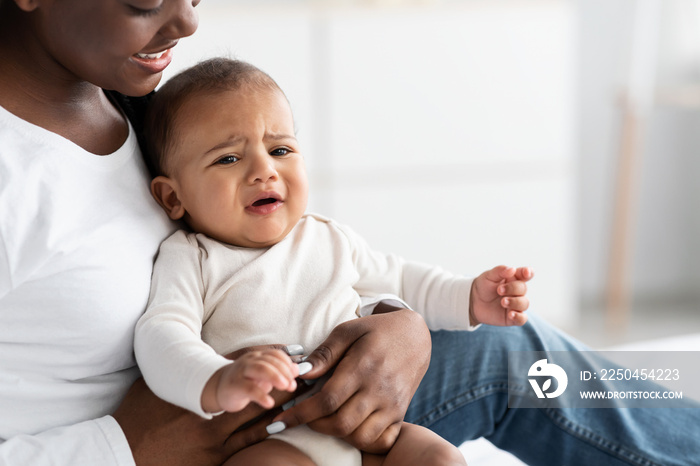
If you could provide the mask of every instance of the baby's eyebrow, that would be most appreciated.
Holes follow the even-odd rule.
[[[296,136],[284,133],[278,133],[266,132],[264,136],[264,140],[275,140],[273,141],[288,139],[296,140]]]
[[[225,148],[234,146],[245,140],[245,137],[241,135],[233,135],[225,140],[217,144],[206,151],[202,156],[206,156],[211,153],[219,150]],[[296,137],[293,135],[282,133],[266,132],[263,137],[263,140],[270,140],[274,141],[287,140],[292,140],[296,141]]]
[[[235,145],[244,139],[242,136],[232,136],[226,140],[216,145],[205,152],[204,155],[206,155],[212,152],[226,147],[230,147]]]

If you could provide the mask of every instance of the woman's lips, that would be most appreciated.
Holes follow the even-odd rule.
[[[137,53],[132,56],[132,60],[142,68],[153,74],[159,73],[165,70],[172,60],[172,47],[160,52],[150,53]]]

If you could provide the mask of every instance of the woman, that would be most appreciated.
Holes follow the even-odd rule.
[[[145,307],[152,262],[158,245],[173,228],[149,196],[146,172],[127,113],[138,127],[139,101],[122,96],[145,96],[155,88],[180,39],[195,32],[197,0],[0,0],[0,356],[0,464],[218,465],[236,451],[265,437],[273,417],[289,427],[308,422],[313,429],[345,438],[362,449],[380,451],[394,439],[400,419],[426,425],[455,443],[482,435],[533,464],[644,464],[646,458],[658,464],[689,464],[694,444],[689,409],[675,415],[639,410],[544,410],[507,408],[507,350],[574,349],[577,344],[534,318],[524,328],[429,334],[416,314],[383,304],[371,316],[341,325],[309,358],[317,375],[338,364],[320,397],[280,413],[273,412],[237,431],[262,411],[254,408],[207,422],[156,399],[138,378],[132,354],[132,328]],[[676,424],[675,452],[663,444]],[[429,361],[432,341],[432,361],[425,382],[417,388]]]

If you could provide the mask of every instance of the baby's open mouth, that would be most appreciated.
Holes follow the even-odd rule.
[[[277,202],[277,199],[271,198],[264,198],[266,199],[261,199],[257,201],[256,201],[251,205],[256,207],[259,206],[270,204]]]
[[[284,202],[276,192],[265,192],[258,195],[261,196],[245,209],[249,214],[265,216],[274,212],[283,205]]]

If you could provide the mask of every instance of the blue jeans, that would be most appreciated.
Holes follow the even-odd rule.
[[[433,348],[430,367],[411,403],[406,416],[406,421],[428,427],[456,445],[483,436],[498,447],[511,453],[529,465],[587,465],[612,465],[679,466],[700,465],[700,409],[688,408],[643,409],[637,408],[587,408],[552,409],[508,408],[508,351],[567,351],[588,349],[583,345],[530,313],[528,324],[523,327],[497,327],[483,326],[475,332],[459,332],[441,331],[432,333]]]

